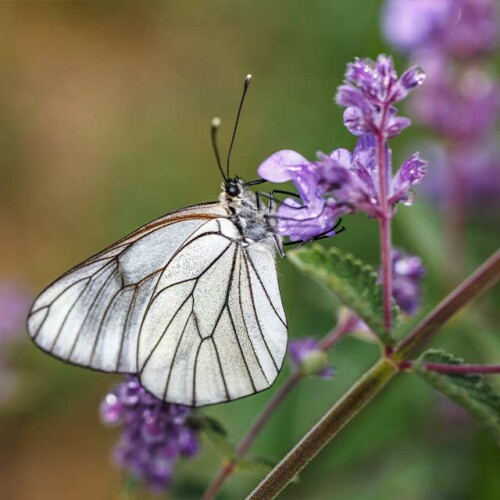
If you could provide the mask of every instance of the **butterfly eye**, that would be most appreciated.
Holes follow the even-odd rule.
[[[229,196],[234,197],[239,195],[240,193],[240,189],[237,185],[233,184],[229,184],[227,187],[226,191]]]

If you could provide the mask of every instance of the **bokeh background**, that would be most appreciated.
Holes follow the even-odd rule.
[[[258,164],[277,149],[293,148],[312,158],[315,151],[354,146],[354,139],[342,126],[342,112],[331,99],[342,80],[345,64],[356,56],[371,56],[390,51],[380,33],[380,0],[328,0],[256,2],[220,0],[164,1],[158,2],[113,1],[91,2],[1,2],[0,16],[0,285],[15,295],[4,315],[23,309],[42,287],[73,265],[146,222],[176,208],[218,197],[220,180],[210,146],[209,127],[213,115],[222,117],[221,142],[227,146],[245,74],[254,74],[233,157],[233,173],[248,179],[255,178]],[[288,488],[282,498],[391,499],[500,499],[499,453],[490,435],[452,404],[409,376],[402,376],[357,418],[303,473],[298,483]],[[110,464],[110,451],[119,433],[102,426],[98,414],[99,401],[118,378],[68,366],[41,353],[29,343],[23,325],[1,360],[10,370],[0,373],[5,394],[0,411],[0,497],[4,499],[123,499],[123,476]],[[254,452],[278,460],[379,355],[375,345],[346,337],[330,354],[338,374],[333,380],[308,379],[292,394],[257,441]],[[401,207],[395,222],[395,243],[422,257],[429,273],[425,283],[425,305],[432,305],[446,292],[439,272],[443,261],[441,213],[421,196],[413,208]],[[331,296],[285,261],[278,264],[291,338],[324,335],[334,323],[336,305]],[[500,351],[497,289],[445,328],[435,342],[474,362],[495,362]],[[209,443],[194,461],[179,464],[171,498],[197,498],[217,469],[218,457]],[[361,215],[346,218],[347,230],[332,243],[374,265],[378,265],[377,225]],[[471,218],[467,227],[468,257],[463,276],[498,247],[499,212]],[[290,371],[287,366],[273,389],[257,396],[210,409],[209,413],[222,421],[236,441]],[[393,144],[398,161],[426,140],[426,132],[415,125]],[[261,477],[237,474],[227,484],[221,498],[242,498]],[[395,56],[400,69],[405,59]]]

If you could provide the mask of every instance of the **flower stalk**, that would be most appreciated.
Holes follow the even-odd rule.
[[[391,175],[389,162],[387,161],[386,146],[386,141],[384,131],[384,125],[382,125],[376,136],[376,150],[379,179],[380,209],[379,224],[381,251],[381,264],[384,322],[387,332],[391,332],[392,328],[392,316],[391,312],[392,290],[392,258],[391,225],[391,211],[389,206],[387,193],[389,181]],[[382,117],[382,123],[384,124],[387,111],[385,108]]]

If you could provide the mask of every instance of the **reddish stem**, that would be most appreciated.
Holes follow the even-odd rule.
[[[239,444],[236,451],[236,458],[229,461],[219,472],[202,497],[203,500],[213,500],[225,481],[234,471],[237,465],[237,459],[243,457],[260,433],[262,429],[283,401],[304,376],[300,371],[293,372],[284,384],[274,395],[269,401],[261,413],[251,426]],[[323,338],[319,345],[320,350],[326,351],[332,347],[339,339],[353,327],[357,318],[352,314],[348,312],[348,316]]]
[[[391,232],[391,218],[390,207],[388,203],[388,187],[391,174],[386,152],[386,138],[383,131],[385,126],[387,111],[387,107],[384,107],[380,129],[376,134],[376,148],[379,186],[379,198],[380,210],[379,225],[381,252],[381,267],[383,294],[384,324],[388,333],[392,328],[391,304],[392,300],[392,255]]]
[[[491,365],[469,364],[457,364],[435,363],[422,363],[425,369],[441,373],[458,374],[500,374],[500,365]],[[408,360],[404,360],[397,365],[402,369],[411,369],[415,362]]]

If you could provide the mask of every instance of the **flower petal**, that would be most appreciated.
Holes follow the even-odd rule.
[[[261,163],[257,170],[258,174],[260,177],[269,181],[279,183],[288,181],[292,179],[290,167],[307,164],[310,162],[297,152],[290,150],[282,150],[273,154]]]

